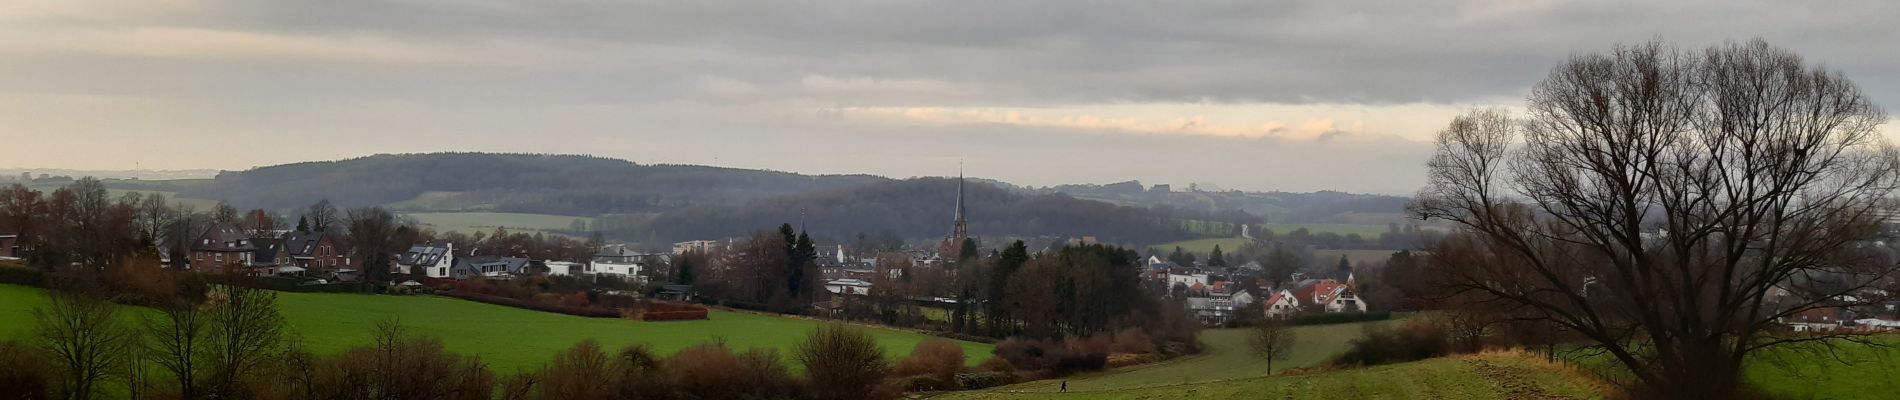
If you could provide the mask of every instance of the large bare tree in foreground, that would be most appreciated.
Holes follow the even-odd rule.
[[[1581,54],[1558,66],[1531,94],[1523,118],[1492,109],[1458,116],[1437,138],[1437,153],[1429,165],[1430,184],[1413,208],[1424,217],[1453,221],[1462,228],[1434,258],[1437,278],[1461,293],[1474,293],[1588,338],[1629,370],[1641,395],[1670,398],[1730,398],[1738,395],[1741,365],[1756,350],[1792,343],[1835,343],[1828,335],[1794,335],[1778,320],[1814,309],[1850,309],[1873,304],[1892,291],[1893,256],[1878,236],[1899,177],[1895,153],[1875,132],[1886,116],[1841,74],[1806,64],[1799,56],[1758,40],[1685,52],[1660,43],[1618,47],[1606,54]]]

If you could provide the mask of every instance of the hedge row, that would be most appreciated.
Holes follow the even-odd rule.
[[[667,321],[690,320],[704,320],[709,318],[708,311],[703,310],[685,311],[667,311],[657,312],[649,311],[641,314],[642,321]]]
[[[369,284],[360,282],[343,282],[320,284],[306,284],[307,280],[292,278],[270,277],[261,277],[252,280],[257,287],[276,291],[314,293],[364,293],[373,292],[373,286]]]
[[[21,266],[5,265],[7,266],[0,266],[0,283],[21,285],[38,287],[45,283],[45,277],[43,272]]]
[[[618,318],[622,316],[618,311],[599,308],[571,306],[519,300],[505,297],[458,291],[450,291],[438,293],[445,296],[491,304],[520,308],[539,311],[594,318]]]
[[[703,312],[708,309],[704,306],[693,304],[685,304],[653,301],[655,302],[649,302],[646,306],[646,311],[650,313],[653,312],[667,312],[696,311]]]
[[[1390,320],[1394,315],[1389,312],[1372,312],[1370,313],[1323,313],[1303,315],[1290,319],[1289,324],[1294,326],[1340,324],[1347,323]]]

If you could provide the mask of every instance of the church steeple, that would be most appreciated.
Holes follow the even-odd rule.
[[[965,186],[965,178],[961,160],[960,162],[954,213],[953,230],[939,247],[939,254],[946,257],[957,257],[961,251],[962,245],[969,237],[966,216],[965,196],[964,192]]]
[[[955,214],[955,220],[958,226],[962,226],[965,221],[964,188],[965,181],[963,169],[960,161]]]

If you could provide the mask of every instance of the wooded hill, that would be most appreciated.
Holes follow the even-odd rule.
[[[594,156],[472,153],[378,155],[337,161],[304,162],[219,173],[214,179],[169,181],[108,181],[117,188],[175,192],[180,197],[225,200],[238,207],[276,210],[293,219],[307,205],[326,198],[343,207],[378,205],[404,212],[487,211],[603,218],[595,227],[612,238],[656,243],[737,236],[786,222],[805,225],[815,233],[839,239],[889,233],[908,239],[936,238],[949,233],[957,181],[943,178],[893,179],[868,175],[806,175],[785,172],[685,165],[651,165]],[[1261,195],[1241,192],[1178,192],[1147,202],[1138,183],[1032,189],[972,178],[965,187],[973,234],[988,237],[1074,237],[1091,235],[1112,243],[1151,244],[1199,237],[1182,228],[1181,220],[1256,222],[1261,214],[1244,209],[1336,213],[1319,205],[1382,200],[1387,197],[1335,193]],[[1211,194],[1238,198],[1234,201],[1204,201],[1191,197]],[[1378,204],[1373,207],[1387,211],[1403,210],[1401,206]],[[1274,199],[1292,199],[1279,207]]]

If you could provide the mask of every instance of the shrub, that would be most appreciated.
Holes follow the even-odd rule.
[[[1449,344],[1446,332],[1438,325],[1423,318],[1415,318],[1396,329],[1382,327],[1368,326],[1363,336],[1350,342],[1348,350],[1333,360],[1334,364],[1365,366],[1425,359],[1446,355],[1449,348]]]
[[[45,279],[45,274],[41,271],[21,266],[10,264],[5,265],[0,265],[0,283],[39,287],[41,287],[47,283]]]
[[[899,361],[891,370],[891,375],[895,377],[922,377],[927,379],[915,380],[903,386],[910,390],[950,390],[956,387],[956,375],[961,369],[965,361],[965,356],[962,348],[951,341],[939,339],[921,341],[916,345],[909,356]]]
[[[615,398],[616,390],[614,379],[616,374],[611,369],[613,360],[602,350],[596,342],[590,339],[578,343],[566,350],[556,353],[553,360],[540,374],[538,390],[541,399],[607,400]]]
[[[48,399],[52,380],[50,373],[52,365],[45,353],[41,349],[12,342],[0,343],[0,395],[10,399],[33,400]]]
[[[1105,368],[1118,368],[1149,363],[1160,361],[1160,357],[1152,353],[1133,354],[1122,353],[1110,355],[1106,360]]]
[[[472,400],[486,400],[494,393],[495,379],[478,359],[447,352],[438,338],[427,336],[412,336],[394,323],[384,322],[377,325],[372,336],[375,345],[348,349],[335,358],[324,360],[319,367],[312,388],[316,392],[313,398],[378,398]]]
[[[808,394],[817,399],[861,399],[872,398],[880,380],[885,375],[886,363],[883,352],[871,336],[859,330],[842,325],[828,324],[815,329],[803,342],[797,345],[795,357],[805,368],[808,386]]]
[[[646,311],[641,314],[641,320],[646,321],[704,320],[708,319],[709,313],[707,308],[699,305],[662,302],[650,302],[645,307]]]
[[[971,390],[982,389],[1015,383],[1015,377],[1013,373],[1007,372],[993,372],[979,372],[956,374],[956,380],[957,386],[962,390]]]
[[[1052,369],[1060,358],[1064,356],[1064,351],[1058,346],[1054,346],[1046,342],[1037,340],[1012,337],[995,344],[995,357],[1005,360],[1016,370],[1023,371],[1042,371]]]
[[[1136,328],[1126,328],[1116,333],[1113,338],[1110,350],[1115,353],[1139,354],[1146,353],[1152,353],[1156,351],[1156,347],[1152,339],[1141,330]]]
[[[746,398],[779,398],[788,397],[796,387],[789,374],[783,371],[783,365],[766,366],[762,362],[768,355],[756,353],[743,357],[734,354],[722,344],[715,343],[691,347],[676,353],[664,361],[662,369],[667,381],[679,395],[689,398],[711,399]],[[776,354],[771,354],[770,358],[776,362]]]
[[[1009,361],[1001,357],[993,356],[976,365],[975,370],[983,372],[1014,372],[1016,369]]]

